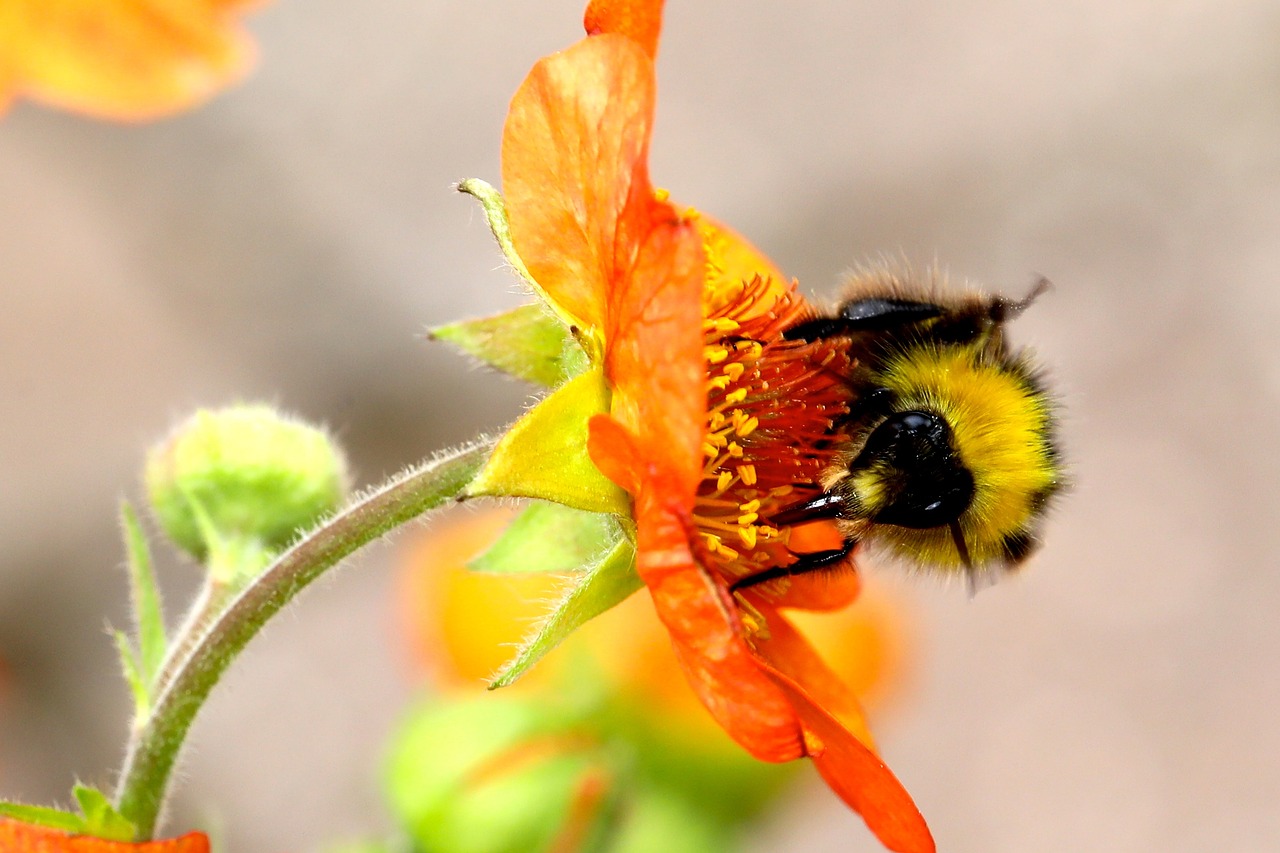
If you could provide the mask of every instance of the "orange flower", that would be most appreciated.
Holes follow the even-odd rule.
[[[662,2],[597,2],[586,10],[588,38],[537,63],[513,99],[503,137],[502,171],[512,243],[529,276],[572,324],[610,387],[609,413],[592,417],[587,447],[598,469],[632,495],[637,531],[637,567],[695,693],[723,728],[752,755],[773,762],[810,756],[832,789],[859,813],[886,846],[897,851],[932,851],[934,842],[910,797],[876,754],[856,698],[829,670],[779,611],[780,606],[823,609],[849,602],[857,591],[857,577],[781,579],[730,594],[731,581],[794,560],[800,534],[768,524],[772,511],[817,492],[817,477],[830,461],[833,425],[849,401],[838,375],[849,359],[837,343],[784,341],[781,332],[809,310],[790,282],[742,238],[697,213],[679,210],[649,182],[647,159],[655,95],[654,66]]]
[[[195,106],[243,76],[252,63],[252,47],[233,22],[246,0],[6,0],[0,6],[0,110],[18,95],[101,118],[144,121]]]
[[[74,835],[53,829],[0,818],[0,849],[8,853],[209,853],[210,848],[208,838],[202,833],[190,833],[179,838],[152,842],[117,842],[79,835]]]

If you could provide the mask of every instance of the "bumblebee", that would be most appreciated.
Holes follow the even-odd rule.
[[[1064,481],[1055,435],[1054,405],[1027,353],[1008,346],[1004,329],[1048,287],[1043,279],[1021,301],[980,293],[946,295],[943,289],[888,270],[856,275],[834,313],[802,319],[783,334],[791,340],[848,339],[852,361],[844,380],[852,392],[849,413],[833,430],[834,460],[821,477],[822,494],[774,513],[771,522],[780,527],[824,519],[834,521],[845,541],[841,549],[799,555],[799,561],[739,579],[734,589],[843,564],[855,547],[867,547],[872,553],[950,574],[965,573],[972,589],[977,575],[1017,568],[1037,547],[1039,528],[1047,505]]]

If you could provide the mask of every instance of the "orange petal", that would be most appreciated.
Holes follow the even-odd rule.
[[[656,57],[664,0],[591,0],[584,16],[584,27],[589,36],[614,33],[628,37],[641,45],[650,57]]]
[[[613,388],[612,415],[636,436],[642,459],[659,460],[672,479],[667,486],[692,500],[702,473],[702,448],[706,414],[706,381],[703,351],[701,294],[703,277],[702,246],[694,228],[685,222],[656,222],[639,248],[634,264],[611,291],[606,333],[606,374]]]
[[[653,61],[633,42],[623,36],[602,36],[586,40],[538,62],[514,95],[501,142],[503,186],[513,240],[518,253],[534,279],[558,305],[590,327],[603,327],[610,288],[633,263],[639,244],[652,229],[654,198],[648,175],[647,158],[654,103]]]
[[[759,606],[759,610],[766,618],[768,629],[754,636],[751,641],[752,648],[771,668],[784,674],[803,686],[810,697],[835,718],[849,731],[872,751],[876,749],[859,701],[854,693],[821,659],[805,637],[798,632],[784,616],[767,606]]]
[[[252,63],[252,48],[245,37],[227,21],[226,15],[208,0],[178,2],[155,0],[10,0],[0,5],[0,53],[7,65],[7,86],[44,102],[106,118],[140,120],[161,116],[198,104],[245,74]]]
[[[742,637],[736,614],[732,611],[723,591],[695,561],[688,545],[689,531],[681,516],[649,500],[643,500],[639,511],[638,572],[648,587],[659,617],[668,629],[678,659],[694,691],[722,728],[754,757],[768,761],[788,761],[804,755],[804,745],[798,720],[785,694],[760,668],[754,655]]]
[[[810,611],[825,612],[843,609],[853,603],[858,597],[861,587],[860,578],[855,570],[843,570],[814,572],[788,578],[786,588],[774,595],[770,584],[761,585],[761,591],[772,606]]]
[[[760,666],[789,700],[802,721],[810,754],[819,772],[834,792],[861,815],[871,830],[886,848],[897,853],[934,853],[936,847],[928,827],[910,796],[885,764],[811,697],[807,691],[787,675],[762,662]]]
[[[0,849],[6,853],[209,853],[210,848],[208,839],[204,834],[192,832],[179,838],[162,841],[133,843],[108,841],[91,837],[70,835],[61,831],[0,818]]]
[[[740,290],[734,286],[742,282],[749,282],[757,276],[771,282],[772,286],[764,299],[759,301],[758,309],[763,312],[789,289],[790,281],[767,257],[740,235],[717,220],[700,213],[696,220],[706,250],[707,276],[705,296],[707,304],[705,309],[708,316],[724,313],[724,309],[740,295]]]

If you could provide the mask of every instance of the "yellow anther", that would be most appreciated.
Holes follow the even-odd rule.
[[[727,447],[730,457],[735,458],[742,458],[744,454],[743,448],[735,442],[730,442]]]
[[[706,348],[706,357],[707,361],[713,364],[717,364],[726,360],[730,354],[728,348],[717,346],[719,347],[710,347]]]
[[[703,455],[708,458],[713,459],[717,457],[719,453],[718,448],[708,442],[704,442],[702,446]]]
[[[725,396],[725,400],[726,404],[733,405],[741,402],[745,400],[748,394],[748,389],[744,388],[738,388]]]
[[[739,505],[739,509],[744,513],[753,513],[758,512],[761,506],[761,503],[759,499],[753,499]]]
[[[670,192],[663,188],[655,188],[654,195],[655,200],[659,202],[665,202],[669,200],[670,196]],[[690,211],[686,211],[686,216]]]
[[[714,330],[721,333],[726,333],[734,331],[740,328],[740,324],[731,318],[723,317],[712,320]]]
[[[748,464],[737,467],[737,472],[743,483],[748,486],[752,486],[756,484],[757,480],[756,470],[754,465]]]
[[[745,437],[755,431],[759,424],[758,418],[752,416],[736,427],[736,431],[737,435]]]
[[[705,441],[712,446],[719,448],[724,448],[728,442],[726,436],[717,432],[712,433],[708,433],[705,437]]]
[[[747,526],[754,525],[759,518],[758,513],[750,512],[739,516],[736,523],[740,526]]]
[[[735,361],[725,365],[723,369],[723,374],[729,381],[734,382],[741,378],[745,370],[745,365],[740,362]]]
[[[755,527],[751,526],[740,527],[738,534],[743,544],[748,550],[752,550],[756,547],[757,541],[757,532]]]
[[[717,478],[717,490],[722,491],[727,488],[732,483],[734,476],[732,472],[728,471],[721,471]]]
[[[719,376],[713,378],[708,381],[708,386],[709,390],[723,391],[729,386],[731,379],[726,376]]]

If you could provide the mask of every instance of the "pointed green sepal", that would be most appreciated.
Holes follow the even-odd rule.
[[[471,356],[490,366],[521,379],[548,387],[555,387],[586,370],[589,365],[586,355],[563,322],[539,304],[530,304],[490,317],[458,322],[432,329],[430,337],[452,344]]]
[[[33,825],[41,826],[69,833],[82,833],[85,828],[85,820],[79,815],[55,808],[8,802],[0,802],[0,818],[6,818]]]
[[[150,685],[152,680],[144,676],[138,658],[127,636],[121,631],[116,630],[113,634],[121,660],[124,676],[130,688],[135,704],[134,720],[144,720],[151,705]]]
[[[537,498],[592,512],[626,515],[630,510],[629,500],[623,491],[599,471],[589,457],[587,449],[587,425],[591,416],[608,410],[610,393],[600,370],[594,369],[567,382],[515,423],[498,444],[486,466],[467,488],[465,497],[498,496]]]
[[[138,641],[137,668],[143,684],[149,686],[153,681],[166,653],[167,643],[161,603],[147,541],[135,512],[127,502],[121,506],[121,521],[125,539],[133,608]]]
[[[84,820],[84,834],[112,841],[134,841],[135,825],[117,811],[105,794],[93,787],[77,784],[73,789],[73,794],[83,814]]]
[[[536,502],[524,510],[489,549],[469,562],[467,567],[478,572],[498,574],[572,572],[581,570],[595,563],[623,538],[622,528],[613,515],[587,512],[556,503]]]
[[[512,237],[504,200],[498,190],[483,180],[472,178],[461,182],[456,186],[459,191],[472,196],[480,202],[490,229],[498,243],[501,250],[511,266],[573,335],[579,338],[588,352],[598,354],[600,349],[598,335],[581,320],[565,310],[548,295],[530,273],[517,252]]]
[[[474,198],[480,202],[488,224],[504,256],[518,274],[537,292],[541,294],[541,289],[528,271],[515,249],[510,230],[504,199],[498,190],[486,181],[476,178],[462,180],[457,186],[457,190]]]
[[[586,622],[620,603],[643,586],[635,568],[635,550],[630,541],[623,539],[596,565],[576,582],[532,635],[524,642],[516,655],[497,675],[488,688],[495,689],[513,684],[524,672]]]

